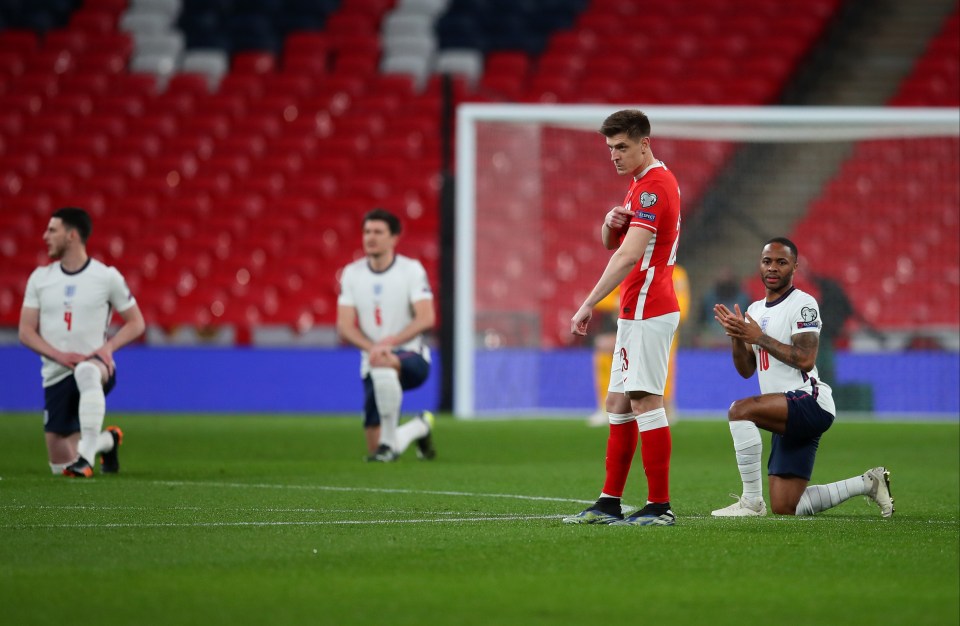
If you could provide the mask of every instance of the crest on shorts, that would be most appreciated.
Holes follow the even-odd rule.
[[[656,194],[648,192],[643,192],[639,198],[641,207],[646,208],[651,207],[657,203],[658,197]]]

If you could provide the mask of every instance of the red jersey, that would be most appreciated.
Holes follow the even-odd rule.
[[[620,318],[631,320],[645,319],[680,311],[673,283],[672,276],[678,247],[680,226],[680,195],[677,180],[663,163],[659,161],[646,169],[632,183],[622,206],[634,212],[628,228],[645,228],[653,233],[642,258],[621,283]]]

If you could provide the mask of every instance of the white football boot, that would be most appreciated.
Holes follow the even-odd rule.
[[[741,496],[731,494],[729,495],[738,501],[726,507],[712,511],[711,515],[715,517],[733,517],[762,516],[766,515],[766,506],[764,500],[761,498],[757,500],[749,500]]]
[[[894,499],[891,494],[889,481],[890,473],[886,468],[881,466],[869,470],[862,475],[869,485],[866,496],[879,506],[882,517],[886,518],[891,517],[895,510],[894,505]]]

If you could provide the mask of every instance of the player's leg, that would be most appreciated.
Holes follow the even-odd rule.
[[[367,461],[373,461],[380,441],[381,422],[380,415],[378,410],[371,376],[369,374],[363,379],[364,395],[364,431],[368,454]]]
[[[647,526],[674,525],[675,517],[670,507],[669,474],[672,451],[671,433],[664,406],[663,396],[668,373],[671,344],[679,323],[679,312],[639,321],[625,322],[633,328],[626,343],[624,384],[631,401],[632,412],[636,415],[644,473],[647,479],[648,493],[646,505],[623,520],[624,524]]]
[[[402,389],[399,376],[400,366],[400,361],[396,354],[391,353],[385,356],[370,356],[370,377],[372,382],[374,397],[380,417],[380,438],[378,447],[375,457],[380,461],[390,461],[395,460],[397,443],[396,439],[400,410],[402,403]]]
[[[74,370],[74,377],[80,396],[78,411],[80,424],[79,461],[84,461],[92,467],[97,455],[99,444],[98,440],[102,429],[105,416],[105,396],[103,386],[108,377],[108,371],[105,365],[98,360],[92,359],[78,364]]]
[[[729,426],[742,485],[741,496],[732,495],[738,501],[726,507],[711,512],[714,517],[730,517],[761,516],[766,514],[766,506],[763,499],[761,469],[762,439],[758,428],[780,433],[785,430],[788,417],[788,409],[786,397],[781,393],[771,393],[735,401],[728,411]]]
[[[791,515],[811,515],[836,505],[855,495],[865,493],[865,480],[861,477],[824,486],[809,486],[821,435],[832,425],[834,416],[821,408],[814,396],[804,392],[788,392],[783,396],[788,405],[788,419],[783,434],[774,434],[771,439],[771,454],[768,466],[771,508],[776,514]]]
[[[664,407],[668,420],[671,425],[677,420],[675,393],[676,365],[676,356],[678,348],[678,341],[676,335],[671,344],[670,353],[668,363],[668,372],[663,396],[664,400]]]
[[[416,442],[419,457],[425,459],[433,459],[436,455],[431,436],[433,418],[431,413],[425,412],[412,419],[408,420],[397,428],[395,453],[399,455],[405,451],[411,443]],[[411,352],[397,352],[400,365],[399,377],[402,390],[407,391],[420,387],[426,380],[429,374],[430,364],[419,354]]]
[[[622,519],[621,500],[639,438],[635,414],[632,410],[630,401],[624,390],[623,366],[620,359],[621,351],[619,345],[624,336],[618,331],[612,356],[611,376],[605,402],[606,415],[609,425],[609,434],[606,447],[605,468],[606,472],[604,486],[596,503],[577,514],[563,519],[563,523],[591,524],[595,523],[606,524]]]
[[[882,517],[891,517],[894,511],[893,500],[889,485],[889,473],[884,466],[870,469],[861,475],[824,485],[807,485],[798,496],[793,489],[785,493],[785,505],[787,509],[796,496],[793,515],[812,515],[834,507],[856,496],[865,496],[879,506]],[[771,484],[775,477],[771,476]]]
[[[66,435],[50,432],[45,432],[45,438],[48,455],[48,461],[51,471],[55,475],[62,475],[64,469],[75,461],[77,457],[77,447],[80,437],[79,432]]]
[[[616,334],[614,326],[613,332],[603,332],[595,337],[593,359],[595,374],[597,409],[588,419],[588,423],[592,426],[603,426],[609,423],[607,416],[609,412],[605,406],[611,379],[611,371],[613,367],[613,355],[616,343]]]

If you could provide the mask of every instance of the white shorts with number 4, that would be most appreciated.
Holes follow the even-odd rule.
[[[634,391],[640,391],[663,396],[668,372],[668,364],[671,344],[679,323],[680,316],[679,311],[656,317],[640,320],[631,320],[619,319],[617,323],[617,334],[612,366],[609,391],[619,393]]]

